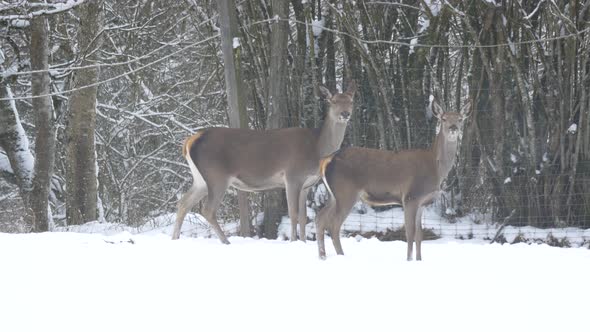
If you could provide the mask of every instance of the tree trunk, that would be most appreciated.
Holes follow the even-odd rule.
[[[230,126],[234,128],[248,128],[248,123],[245,105],[245,98],[243,89],[241,85],[241,74],[240,51],[241,49],[237,23],[237,19],[234,0],[218,0],[218,7],[220,18],[221,35],[225,77],[228,104],[230,109],[229,116]],[[240,236],[249,237],[251,233],[250,221],[248,207],[248,196],[246,192],[238,190],[237,193],[238,204],[240,213]]]
[[[271,25],[271,37],[270,35],[272,55],[270,57],[268,94],[267,103],[267,113],[266,129],[272,129],[281,128],[286,121],[284,112],[287,108],[287,78],[286,76],[287,58],[288,26],[289,2],[282,0],[272,0],[272,17],[277,17],[281,20],[274,21]],[[265,193],[264,199],[264,236],[267,238],[277,238],[278,225],[285,210],[285,195],[284,190],[276,190]]]
[[[325,86],[331,91],[336,91],[336,55],[335,38],[334,33],[329,31],[325,31],[326,37],[326,45]],[[330,29],[334,29],[333,15],[325,15],[326,24],[326,28]],[[334,0],[330,0],[331,6],[333,6],[335,1]]]
[[[25,208],[26,226],[29,226],[33,224],[30,201],[30,195],[32,188],[32,181],[34,166],[34,159],[29,148],[29,142],[21,123],[14,101],[9,99],[14,98],[8,82],[8,79],[2,76],[4,69],[1,64],[4,56],[0,48],[0,148],[3,149],[7,156],[16,179],[16,183]]]
[[[53,171],[55,151],[55,120],[53,116],[53,107],[50,92],[50,80],[48,71],[49,43],[47,20],[45,16],[40,16],[32,19],[31,32],[31,69],[41,71],[32,74],[32,93],[33,97],[32,104],[35,115],[36,136],[35,141],[35,158],[33,184],[33,189],[31,193],[31,205],[33,216],[33,232],[47,231],[52,222],[52,218],[48,204],[50,188],[50,181]]]
[[[97,219],[97,178],[95,140],[96,108],[98,87],[96,86],[86,87],[96,83],[99,77],[99,68],[93,67],[79,70],[75,72],[71,82],[71,87],[74,91],[70,97],[67,118],[66,175],[66,220],[68,225],[76,225]],[[80,66],[86,66],[94,64],[97,58],[97,54],[95,50],[99,48],[101,43],[101,37],[96,35],[101,31],[102,19],[102,1],[89,1],[79,7],[81,25],[78,34],[78,41],[79,49],[84,52]]]

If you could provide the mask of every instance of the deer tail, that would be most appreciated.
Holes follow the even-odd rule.
[[[186,159],[190,152],[190,150],[193,144],[201,137],[204,132],[205,131],[200,131],[185,139],[184,144],[183,142],[182,153],[183,157]]]

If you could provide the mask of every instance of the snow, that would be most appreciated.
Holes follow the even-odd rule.
[[[512,54],[516,56],[517,54],[516,46],[515,45],[511,39],[509,38],[508,37],[508,42],[509,48]]]
[[[12,166],[11,168],[10,162],[8,158],[4,152],[0,152],[0,172],[1,172],[13,173]]]
[[[441,9],[441,1],[437,0],[428,0],[423,2],[422,1],[421,5],[426,5],[430,10],[433,16],[438,16],[439,13]]]
[[[296,242],[230,237],[231,245],[223,245],[216,239],[182,237],[176,241],[170,240],[168,227],[160,232],[136,234],[124,231],[88,234],[71,232],[30,234],[0,234],[0,314],[0,331],[301,331],[384,331],[412,329],[418,327],[422,331],[582,331],[588,324],[586,300],[590,297],[587,277],[590,272],[590,250],[582,248],[565,249],[535,244],[499,245],[476,241],[437,240],[424,242],[422,262],[407,262],[405,258],[406,244],[400,241],[386,242],[358,237],[342,239],[346,256],[336,256],[328,238],[327,245],[328,258],[324,261],[317,259],[316,241]]]
[[[420,16],[418,20],[419,24],[418,33],[422,33],[427,30],[430,25],[430,20],[427,18],[429,17],[421,16]]]
[[[418,38],[412,38],[410,42],[410,49],[409,54],[415,53],[414,52],[414,48],[416,44],[417,46],[418,42]]]
[[[234,37],[233,40],[233,49],[235,49],[241,46],[240,42],[239,37]]]
[[[14,98],[12,92],[9,87],[7,90],[7,97],[10,98],[9,104],[10,109],[15,115],[16,120],[13,129],[16,133],[18,137],[16,141],[14,149],[16,158],[14,162],[18,164],[18,167],[21,171],[21,176],[25,182],[24,186],[30,186],[32,181],[34,162],[34,158],[29,148],[29,141],[26,135],[19,118]]]
[[[529,21],[538,11],[541,7],[541,6],[545,1],[546,0],[542,0],[538,2],[536,8],[529,14],[524,17],[525,20]]]
[[[30,22],[29,20],[19,19],[15,19],[10,21],[10,25],[14,27],[21,28],[25,28],[30,26]]]
[[[312,25],[312,30],[314,37],[318,38],[323,30],[325,23],[325,21],[323,17],[319,20],[313,20]]]
[[[510,159],[512,163],[517,163],[518,159],[517,156],[511,153],[510,154]]]
[[[504,183],[505,184],[511,183],[512,181],[510,177],[506,177],[508,178],[505,178]]]
[[[572,123],[568,129],[567,132],[570,134],[575,134],[577,130],[577,125],[576,123]]]

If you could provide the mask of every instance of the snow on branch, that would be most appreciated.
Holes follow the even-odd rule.
[[[1,3],[0,12],[25,6],[34,9],[27,14],[0,15],[0,21],[10,21],[14,23],[18,26],[24,26],[28,25],[22,20],[27,20],[39,16],[56,14],[67,11],[79,5],[83,4],[86,0],[65,0],[67,1],[56,3],[26,3],[25,5],[13,6],[7,6],[5,7],[3,2]]]

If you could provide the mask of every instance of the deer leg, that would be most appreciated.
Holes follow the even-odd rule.
[[[319,211],[316,217],[316,233],[319,256],[320,259],[326,259],[326,255],[324,238],[325,238],[326,223],[330,221],[332,217],[334,205],[334,198],[330,198],[330,199],[326,206]]]
[[[174,229],[172,237],[173,240],[179,239],[183,222],[186,215],[201,199],[205,196],[206,192],[205,188],[201,188],[197,186],[193,185],[181,198],[178,203],[178,210],[176,216],[176,220]]]
[[[216,216],[216,212],[222,200],[226,190],[228,186],[226,179],[223,183],[218,183],[214,185],[208,185],[208,198],[202,213],[212,227],[221,242],[225,244],[230,244],[230,243],[224,233],[217,221]]]
[[[333,218],[330,222],[330,233],[332,240],[333,244],[338,255],[344,255],[340,239],[340,233],[341,227],[346,218],[350,212],[353,206],[358,199],[358,194],[352,192],[348,195],[341,195],[336,199],[335,210],[333,214]]]
[[[340,236],[341,227],[346,218],[349,213],[344,213],[338,209],[333,218],[331,222],[330,233],[334,247],[336,251],[337,255],[344,255],[341,243]],[[350,208],[345,211],[350,211]]]
[[[289,216],[291,221],[291,241],[296,241],[297,239],[298,210],[299,206],[299,197],[301,193],[302,184],[288,180],[286,186],[286,192]]]
[[[299,197],[298,208],[299,235],[300,239],[304,242],[306,242],[306,230],[305,230],[307,222],[307,208],[306,204],[308,192],[310,188],[301,190]]]
[[[340,229],[345,217],[343,218],[339,216],[338,216],[336,217],[335,217],[331,226],[330,233],[334,247],[336,251],[337,255],[344,255],[340,239]]]
[[[404,221],[406,234],[407,248],[407,260],[409,261],[413,260],[413,244],[415,236],[416,226],[416,216],[418,207],[416,203],[412,202],[405,202],[403,207],[404,211]]]
[[[416,259],[417,261],[421,261],[421,243],[423,238],[422,225],[422,215],[423,207],[419,206],[417,209],[416,217],[415,218],[416,232],[415,236],[416,246]]]

